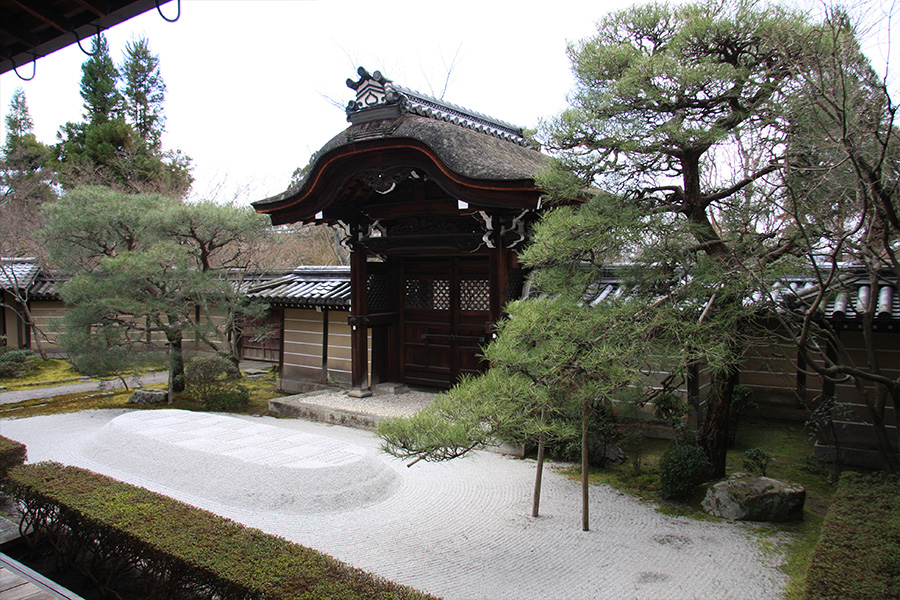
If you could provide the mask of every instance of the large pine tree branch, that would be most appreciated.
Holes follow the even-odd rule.
[[[733,184],[732,186],[711,194],[705,195],[701,198],[701,206],[706,207],[715,202],[729,197],[751,184],[765,176],[782,168],[782,163],[772,162],[764,168],[749,176]]]

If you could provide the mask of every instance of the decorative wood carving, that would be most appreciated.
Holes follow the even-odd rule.
[[[361,181],[370,187],[376,192],[383,195],[391,192],[396,188],[397,184],[411,177],[415,172],[412,168],[406,167],[395,167],[385,170],[364,170],[359,172],[358,176]]]

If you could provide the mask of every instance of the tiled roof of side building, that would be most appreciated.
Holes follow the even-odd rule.
[[[28,293],[29,298],[35,300],[60,300],[60,296],[58,290],[59,286],[66,280],[58,272],[47,272],[42,270],[37,275]]]
[[[41,267],[34,258],[0,258],[0,288],[10,290],[15,289],[26,290],[33,284],[35,279],[40,271]]]

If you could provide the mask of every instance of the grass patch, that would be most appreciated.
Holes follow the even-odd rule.
[[[781,568],[790,577],[785,592],[785,600],[802,600],[805,596],[807,573],[811,563],[813,551],[820,538],[825,517],[829,510],[837,487],[831,480],[831,472],[813,458],[813,442],[804,426],[799,423],[752,419],[741,423],[734,449],[729,451],[727,462],[729,472],[742,470],[745,451],[750,448],[761,448],[773,456],[766,475],[775,479],[802,485],[807,493],[804,508],[804,522],[771,524],[775,530],[785,535],[786,540],[782,546],[784,553],[784,561]]]
[[[74,561],[82,572],[104,575],[93,580],[102,597],[123,597],[120,592],[138,585],[139,597],[152,597],[190,596],[193,589],[215,598],[268,598],[273,600],[314,599],[370,600],[375,599],[414,600],[438,599],[346,565],[329,556],[150,491],[86,470],[49,461],[17,467],[9,475],[9,490],[31,524],[34,539],[54,549],[59,562]],[[80,549],[90,543],[90,553]]]

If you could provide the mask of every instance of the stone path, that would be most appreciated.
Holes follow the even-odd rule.
[[[580,484],[553,470],[545,474],[540,518],[529,517],[535,463],[483,452],[447,463],[419,463],[412,467],[379,451],[379,441],[371,432],[288,419],[222,417],[266,427],[253,442],[254,449],[274,455],[284,450],[283,441],[297,434],[327,437],[335,447],[364,452],[391,481],[375,501],[361,502],[343,497],[353,489],[342,489],[335,498],[335,510],[314,510],[302,502],[278,502],[278,495],[286,498],[323,483],[316,476],[294,479],[273,472],[267,484],[235,494],[231,483],[260,468],[256,462],[226,460],[216,447],[236,440],[228,428],[242,429],[236,421],[200,437],[193,447],[164,442],[165,426],[157,422],[152,450],[141,454],[134,432],[140,423],[113,420],[129,411],[87,411],[81,413],[0,421],[0,434],[26,443],[31,461],[54,460],[87,468],[148,488],[327,553],[357,567],[450,600],[611,599],[780,599],[786,579],[773,552],[763,552],[750,527],[726,522],[704,522],[662,515],[649,505],[602,486],[591,488],[591,532],[580,531]],[[191,429],[191,421],[170,413],[170,428]],[[366,476],[356,473],[355,481],[366,482]]]

